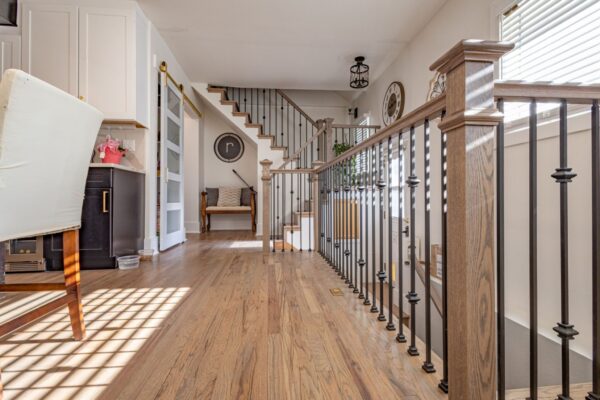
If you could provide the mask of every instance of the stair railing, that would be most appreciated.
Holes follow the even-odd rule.
[[[435,69],[447,74],[449,92],[416,109],[389,126],[364,139],[339,156],[317,169],[320,196],[317,208],[320,212],[318,250],[340,277],[390,331],[397,331],[396,341],[407,344],[406,351],[412,357],[422,356],[424,372],[432,374],[441,369],[440,390],[449,391],[451,399],[493,399],[496,395],[496,358],[495,337],[494,283],[493,236],[494,229],[493,198],[493,129],[503,116],[494,107],[492,88],[494,62],[513,46],[502,43],[463,41],[434,64]],[[442,225],[443,295],[443,339],[442,360],[436,359],[432,347],[431,236],[432,200],[431,157],[439,157],[440,179],[439,216]],[[409,243],[407,255],[398,239],[402,231],[405,212],[409,217]],[[431,151],[431,128],[435,124],[443,133],[437,135],[439,154]],[[417,288],[418,264],[422,261],[424,265],[423,302]],[[406,330],[402,324],[405,299],[410,312],[410,329]],[[425,320],[424,341],[416,337],[418,317]],[[425,251],[420,254],[417,230],[422,234]],[[404,259],[409,259],[408,280],[404,280]],[[423,210],[422,221],[417,221],[417,206]],[[397,296],[398,314],[394,316],[394,296]],[[422,197],[417,199],[417,188]]]
[[[316,220],[319,212],[313,207],[318,193],[313,169],[298,168],[290,169],[271,169],[272,161],[264,160],[260,162],[263,167],[262,179],[263,183],[263,241],[263,251],[266,253],[279,251],[283,252],[305,251],[312,252],[315,247],[317,238]]]
[[[423,372],[439,376],[439,389],[449,394],[451,400],[485,400],[515,398],[506,381],[506,369],[520,367],[509,363],[506,354],[506,328],[505,167],[506,107],[515,102],[527,102],[522,130],[528,130],[528,194],[529,358],[529,384],[525,391],[532,400],[549,391],[562,400],[574,398],[600,399],[600,110],[600,87],[574,84],[553,85],[547,83],[493,82],[494,63],[513,47],[509,43],[482,41],[461,41],[432,65],[432,69],[447,75],[447,92],[419,107],[392,124],[369,135],[340,155],[307,168],[268,170],[269,200],[268,236],[263,237],[266,252],[293,250],[298,242],[290,238],[292,229],[298,229],[289,213],[308,204],[313,217],[311,250],[317,250],[340,278],[389,331],[397,331],[396,339],[411,357],[421,358]],[[589,277],[592,283],[591,330],[592,346],[591,383],[582,385],[589,394],[575,393],[571,379],[572,343],[579,335],[570,318],[569,252],[568,187],[577,176],[568,163],[567,148],[569,140],[567,121],[572,109],[590,120],[592,172],[583,175],[590,177],[592,248]],[[556,235],[560,238],[557,279],[560,283],[560,309],[556,316],[558,323],[553,328],[559,340],[561,363],[551,366],[560,372],[560,386],[540,388],[539,343],[537,209],[546,199],[538,200],[538,128],[549,124],[537,121],[543,104],[555,102],[553,114],[558,124],[557,167],[543,179],[558,182],[557,198],[559,206]],[[441,332],[433,332],[431,307],[433,302],[431,247],[434,240],[439,240],[442,269],[441,284]],[[324,120],[317,140],[327,152],[335,142],[334,123]],[[404,307],[410,312],[409,328],[404,328]],[[440,225],[439,237],[432,233],[432,219]],[[441,336],[441,347],[434,350],[433,335]],[[299,194],[298,185],[311,188],[308,196]],[[408,247],[400,238],[408,227]],[[424,319],[423,329],[418,333],[419,319]],[[432,159],[439,169],[432,175]],[[422,280],[416,280],[423,264]]]
[[[289,96],[279,89],[255,88],[245,88],[225,87],[227,99],[236,102],[238,115],[245,115],[252,126],[261,126],[263,135],[273,137],[274,147],[285,148],[288,157],[298,151],[319,129],[316,122],[301,109]],[[310,147],[310,153],[307,149],[305,165],[298,165],[298,167],[307,167],[312,161],[319,160],[319,150],[316,142]]]

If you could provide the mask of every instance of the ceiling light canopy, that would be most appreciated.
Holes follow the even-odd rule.
[[[350,67],[350,87],[356,89],[361,89],[366,88],[369,84],[369,66],[364,63],[366,57],[360,56],[355,58],[356,63]]]

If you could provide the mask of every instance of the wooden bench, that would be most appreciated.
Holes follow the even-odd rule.
[[[245,214],[250,215],[252,232],[256,232],[256,204],[255,193],[251,191],[250,206],[239,206],[229,207],[207,206],[207,192],[201,192],[201,206],[202,232],[210,231],[210,225],[211,215],[216,214],[228,215]]]

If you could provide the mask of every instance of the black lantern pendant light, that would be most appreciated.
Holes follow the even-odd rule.
[[[369,66],[364,63],[366,57],[360,56],[355,58],[356,63],[350,67],[351,76],[350,77],[350,87],[355,89],[359,89],[366,88],[369,84]]]

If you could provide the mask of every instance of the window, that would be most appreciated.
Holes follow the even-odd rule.
[[[355,129],[355,143],[360,143],[367,139],[369,134],[369,129],[363,129],[357,128],[359,129]],[[356,157],[356,162],[357,170],[360,171],[364,170],[366,167],[366,163],[368,160],[366,153],[363,152]],[[368,115],[362,118],[358,124],[360,126],[368,126],[370,123],[370,119]]]
[[[520,0],[501,17],[501,39],[515,43],[515,49],[502,58],[501,67],[501,79],[509,80],[600,83],[600,2],[596,0]]]
[[[501,59],[500,70],[501,80],[541,81],[561,83],[569,82],[600,83],[600,2],[596,0],[519,0],[500,17],[500,32],[501,39],[515,44],[515,49]],[[505,108],[506,122],[516,127],[528,116],[529,110],[526,104],[510,103]],[[538,104],[538,111],[541,120],[555,118],[558,104]]]

